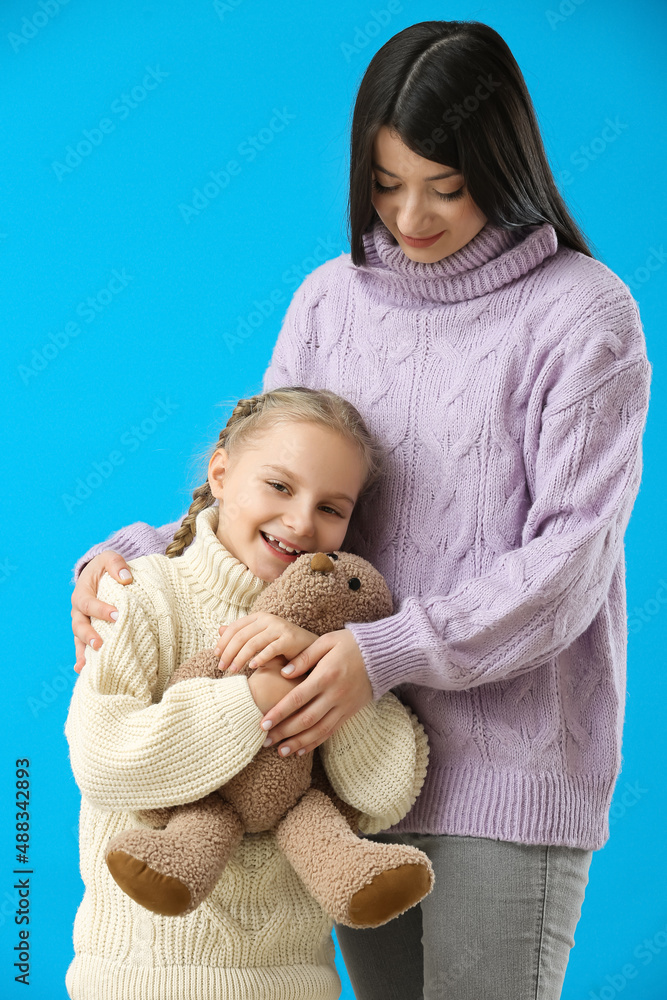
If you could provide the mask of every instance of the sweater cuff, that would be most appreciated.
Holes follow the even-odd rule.
[[[223,723],[231,735],[235,744],[238,748],[239,770],[246,766],[248,749],[254,754],[259,750],[267,734],[259,727],[264,714],[257,706],[252,696],[246,676],[242,675],[212,680],[211,685]]]
[[[79,576],[84,567],[97,555],[106,550],[112,549],[120,553],[127,562],[133,559],[146,555],[158,553],[164,554],[166,548],[173,538],[175,531],[180,525],[182,518],[156,528],[144,522],[136,522],[110,535],[106,540],[91,547],[74,565],[72,583],[76,584]]]
[[[378,832],[399,822],[413,806],[425,780],[429,749],[425,731],[415,715],[392,694],[388,694],[375,704],[371,703],[349,718],[319,749],[329,780],[339,796],[362,813],[360,828],[365,832]]]
[[[150,550],[150,542],[154,537],[156,530],[147,524],[134,527],[124,535],[121,554],[127,562],[144,554]],[[104,541],[93,546],[75,563],[72,583],[76,583],[81,572],[92,559],[103,551],[114,548],[114,543],[117,539],[117,532]]]
[[[435,658],[442,659],[442,648],[415,648],[414,624],[409,606],[405,606],[394,615],[369,623],[346,623],[345,628],[350,630],[358,644],[369,677],[375,701],[399,684],[410,682],[429,685],[430,665]]]
[[[413,781],[407,797],[400,807],[401,819],[410,812],[418,799],[426,778],[430,749],[425,730],[415,714],[405,706],[408,712],[414,735],[415,743],[415,759]],[[362,833],[373,834],[388,828],[385,820],[362,813],[359,822],[359,828]],[[401,820],[391,821],[393,825]]]

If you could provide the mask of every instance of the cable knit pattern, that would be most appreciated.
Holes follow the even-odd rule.
[[[254,997],[263,1000],[334,1000],[340,993],[329,920],[278,849],[273,833],[246,835],[207,901],[185,917],[161,917],[140,907],[119,889],[103,861],[106,842],[120,831],[141,825],[135,811],[177,804],[202,797],[237,774],[257,752],[265,736],[258,726],[263,714],[255,704],[244,676],[218,680],[194,677],[164,690],[175,667],[198,651],[213,645],[220,625],[245,614],[266,585],[223,547],[215,535],[219,509],[212,507],[198,514],[195,540],[178,559],[153,554],[131,560],[134,582],[124,587],[105,575],[100,583],[100,598],[119,607],[118,622],[94,621],[104,641],[99,651],[86,649],[86,664],[76,683],[65,728],[74,775],[82,791],[80,824],[81,872],[86,889],[74,926],[75,957],[65,979],[71,1000],[217,1000]],[[409,810],[424,781],[423,759],[428,752],[423,728],[391,693],[343,725],[325,751],[332,756],[331,781],[342,798],[362,809],[364,824],[384,829]]]
[[[623,537],[641,478],[641,440],[647,412],[651,372],[638,310],[626,286],[602,263],[558,245],[554,228],[547,223],[510,232],[488,224],[463,248],[433,265],[410,261],[381,222],[364,237],[368,265],[356,268],[346,253],[316,269],[293,295],[263,387],[290,384],[330,388],[351,400],[389,449],[387,473],[376,495],[358,505],[345,546],[373,562],[388,580],[397,611],[392,617],[369,624],[348,624],[360,646],[376,697],[393,686],[415,710],[430,737],[431,755],[426,784],[413,809],[396,829],[489,837],[528,843],[550,843],[598,849],[608,838],[608,810],[620,762],[626,666],[626,624]]]
[[[386,473],[376,492],[358,503],[344,546],[370,560],[388,580],[396,612],[380,622],[348,624],[360,646],[376,697],[393,687],[415,711],[429,736],[430,760],[424,789],[398,830],[466,835],[598,849],[607,841],[610,800],[620,765],[625,693],[627,630],[623,537],[640,484],[642,436],[647,412],[651,374],[639,312],[627,286],[601,262],[560,246],[550,223],[508,231],[488,224],[464,248],[432,265],[409,260],[380,220],[364,238],[368,264],[356,268],[346,253],[315,268],[291,298],[263,388],[294,384],[331,389],[352,401],[389,449]],[[136,534],[130,527],[105,544],[123,553]]]

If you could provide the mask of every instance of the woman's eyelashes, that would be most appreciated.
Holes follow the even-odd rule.
[[[285,484],[274,481],[268,481],[268,485],[274,488],[279,492],[284,492],[289,494],[289,489]],[[323,505],[319,508],[322,510],[340,517],[344,516],[341,512],[327,505]]]
[[[444,193],[437,191],[434,192],[437,196],[444,200],[451,201],[463,197],[465,186],[464,184],[460,189],[452,193]],[[384,186],[379,183],[375,177],[372,181],[375,191],[379,193],[391,193],[397,189],[397,186],[389,187]]]

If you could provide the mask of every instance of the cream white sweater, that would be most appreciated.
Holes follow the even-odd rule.
[[[223,547],[215,535],[218,507],[199,513],[195,540],[180,558],[151,555],[130,561],[134,582],[124,587],[105,575],[99,587],[99,599],[115,604],[120,614],[116,624],[94,620],[103,641],[100,651],[86,650],[86,665],[76,683],[65,728],[74,775],[81,790],[80,861],[85,893],[74,924],[74,956],[65,981],[72,1000],[332,1000],[340,993],[329,920],[277,849],[272,833],[246,835],[208,900],[186,917],[160,917],[135,904],[113,881],[103,859],[106,841],[120,831],[141,825],[134,811],[196,800],[226,782],[252,759],[265,737],[259,726],[262,715],[252,697],[245,677],[216,680],[195,677],[163,691],[175,667],[195,653],[214,644],[219,626],[248,613],[254,598],[267,586]],[[321,748],[327,773],[339,796],[363,811],[362,830],[372,833],[398,822],[413,805],[425,778],[428,749],[425,733],[413,714],[389,693],[348,720]]]

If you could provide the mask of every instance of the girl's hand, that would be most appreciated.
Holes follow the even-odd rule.
[[[125,584],[132,582],[132,574],[124,558],[118,553],[112,550],[106,550],[93,558],[84,568],[79,576],[71,598],[72,608],[71,616],[76,655],[75,670],[78,674],[85,663],[85,646],[89,645],[95,649],[99,649],[103,641],[91,624],[91,615],[103,620],[114,621],[119,616],[116,608],[98,600],[96,596],[101,577],[105,571],[120,583]]]
[[[251,669],[264,665],[275,657],[280,655],[290,659],[296,656],[309,646],[318,636],[277,616],[263,612],[257,612],[243,617],[226,626],[221,626],[219,630],[221,637],[216,644],[214,653],[221,656],[220,669],[228,668],[230,673],[234,673],[248,662]]]
[[[312,750],[323,742],[350,717],[372,701],[372,689],[360,650],[351,632],[347,628],[324,635],[316,640],[281,670],[292,679],[310,670],[310,674],[267,713],[261,723],[262,728],[270,731],[268,738],[274,746],[282,741],[278,751],[284,755],[296,752],[301,754]]]

